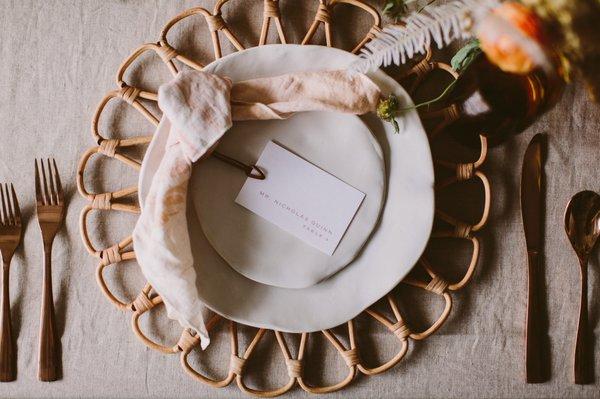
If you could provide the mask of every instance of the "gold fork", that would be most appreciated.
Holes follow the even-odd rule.
[[[1,206],[0,219],[0,252],[2,259],[2,267],[3,271],[2,278],[1,318],[0,337],[0,381],[5,382],[14,381],[16,377],[16,368],[14,352],[14,344],[12,338],[12,332],[10,312],[9,293],[9,269],[12,258],[21,240],[21,234],[22,230],[21,217],[18,201],[13,185],[4,184],[0,184],[0,202]]]
[[[40,381],[54,381],[59,378],[59,351],[55,325],[55,316],[52,289],[51,264],[51,254],[53,241],[64,220],[64,196],[55,160],[47,159],[47,171],[43,161],[35,159],[35,179],[37,211],[37,215],[44,246],[44,255],[43,284],[39,352],[38,377]]]

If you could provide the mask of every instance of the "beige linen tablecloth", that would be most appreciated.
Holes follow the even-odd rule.
[[[119,312],[101,295],[94,278],[96,262],[88,256],[79,238],[78,215],[85,202],[76,194],[75,177],[77,162],[84,149],[94,144],[88,128],[95,108],[102,96],[114,87],[115,72],[121,61],[140,43],[156,41],[164,23],[180,11],[199,4],[212,9],[213,1],[144,1],[90,0],[70,1],[0,0],[0,121],[0,181],[15,182],[26,224],[23,244],[13,261],[10,281],[14,328],[18,346],[18,381],[0,385],[0,397],[30,398],[35,397],[243,397],[236,387],[214,390],[186,376],[175,355],[166,356],[143,347],[130,331],[129,314]],[[492,151],[486,168],[493,184],[494,200],[491,221],[482,236],[483,252],[481,263],[469,287],[455,295],[455,307],[446,325],[429,340],[412,344],[405,359],[391,371],[377,377],[359,377],[351,387],[333,396],[349,397],[600,397],[598,384],[582,387],[571,385],[573,339],[578,303],[579,268],[562,229],[563,209],[571,195],[582,189],[599,190],[600,112],[598,106],[590,104],[581,87],[569,87],[558,107],[524,134]],[[531,135],[543,131],[549,132],[546,271],[551,349],[552,382],[538,385],[523,384],[523,329],[525,314],[525,263],[518,195],[521,157]],[[63,350],[64,378],[57,383],[37,382],[37,350],[41,280],[41,241],[34,212],[33,158],[56,156],[70,203],[66,226],[54,245],[54,290]],[[233,1],[225,14],[246,46],[258,41],[262,1]],[[85,180],[99,192],[134,185],[136,174],[126,167],[104,160],[94,162],[96,173],[89,173]],[[298,42],[308,28],[317,0],[281,0],[289,41]],[[590,267],[590,324],[595,333],[596,375],[600,375],[600,267],[597,253]],[[152,133],[152,127],[128,107],[115,107],[108,111],[129,118],[103,119],[103,132],[119,131],[123,135]],[[94,217],[96,246],[105,247],[132,230],[135,216],[112,215],[102,223]],[[258,353],[259,358],[275,360],[265,371],[255,370],[249,377],[249,384],[272,387],[282,385],[287,373],[279,355],[266,349]],[[327,349],[306,373],[329,383],[341,378],[346,371],[342,361]],[[138,291],[144,283],[134,263],[129,263],[108,274],[120,295]],[[175,340],[180,327],[153,318],[142,325],[155,339]],[[396,349],[396,342],[382,333],[370,335],[382,343],[366,342],[367,347],[378,347],[374,357],[384,360]],[[127,79],[154,88],[169,75],[164,71],[144,79],[139,70]],[[345,36],[368,29],[369,20],[363,17],[339,29]],[[215,333],[211,353],[227,351],[227,333]],[[207,36],[190,50],[191,54],[210,56]],[[406,308],[408,322],[426,323],[415,308]],[[229,359],[224,355],[220,365],[202,370],[224,375]],[[432,298],[424,300],[424,310],[439,311],[441,304]],[[250,332],[242,329],[241,347],[245,348]],[[307,397],[305,393],[295,388],[287,397]],[[173,42],[186,36],[185,29],[174,35]],[[453,251],[438,248],[439,259]],[[356,14],[342,13],[337,20],[345,19]],[[348,48],[353,42],[345,39],[341,43]],[[358,325],[359,330],[367,328],[367,321]]]

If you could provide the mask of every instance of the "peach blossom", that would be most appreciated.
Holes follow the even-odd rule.
[[[548,68],[551,63],[548,56],[548,45],[541,20],[534,12],[520,3],[510,2],[501,5],[484,17],[477,27],[477,35],[480,41],[482,49],[490,61],[497,65],[506,72],[526,74],[539,67]]]

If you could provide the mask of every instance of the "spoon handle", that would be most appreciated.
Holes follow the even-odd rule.
[[[591,374],[592,366],[590,362],[588,324],[588,311],[587,288],[588,283],[587,262],[581,259],[581,285],[580,310],[575,349],[574,362],[574,380],[575,384],[588,384],[594,382]]]

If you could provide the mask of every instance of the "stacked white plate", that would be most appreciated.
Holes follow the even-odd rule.
[[[215,159],[205,160],[195,166],[190,188],[188,224],[197,272],[197,295],[201,302],[223,316],[247,325],[291,332],[307,332],[331,328],[353,318],[396,286],[416,263],[428,241],[434,216],[433,166],[427,137],[416,112],[408,111],[399,118],[402,133],[396,134],[392,126],[373,115],[358,117],[344,114],[315,112],[299,114],[285,121],[260,121],[236,123],[219,144],[218,151],[248,163],[255,163],[267,143],[273,140],[366,194],[365,199],[333,255],[329,257],[234,202],[246,178],[240,171]],[[213,62],[205,70],[237,81],[301,71],[329,70],[347,68],[358,57],[341,50],[321,46],[267,45],[235,53]],[[145,156],[140,177],[140,198],[142,205],[164,151],[167,131],[156,137]],[[413,102],[400,85],[380,70],[369,75],[385,94],[394,93],[405,106]]]

